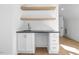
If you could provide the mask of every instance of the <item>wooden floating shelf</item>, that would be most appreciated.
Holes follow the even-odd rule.
[[[21,20],[51,20],[56,18],[21,18]]]
[[[34,6],[25,5],[21,6],[21,9],[24,10],[53,10],[57,7],[53,6]]]
[[[21,17],[21,20],[55,20],[57,18],[33,18]]]
[[[23,16],[22,15],[21,20],[53,20],[51,19],[55,20],[55,17],[53,17],[49,15],[33,15],[29,16]]]

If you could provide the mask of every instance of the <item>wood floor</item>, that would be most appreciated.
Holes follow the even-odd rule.
[[[36,48],[35,55],[48,55],[48,51],[47,48]]]
[[[79,42],[76,41],[68,38],[63,37],[61,38],[60,39],[60,50],[59,54],[62,55],[79,55]]]
[[[79,55],[79,42],[77,42],[73,40],[63,37],[61,38],[60,39],[60,48],[59,55]],[[36,48],[35,54],[33,55],[49,55],[47,49],[48,48]],[[26,54],[21,53],[17,54],[20,55],[28,55],[25,53]]]

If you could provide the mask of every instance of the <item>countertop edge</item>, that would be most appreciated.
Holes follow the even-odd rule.
[[[29,30],[31,31],[25,30],[27,31],[23,30],[25,31],[16,31],[16,33],[59,33],[59,31],[33,31]]]

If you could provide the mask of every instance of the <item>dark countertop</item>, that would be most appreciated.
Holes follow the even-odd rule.
[[[60,33],[57,31],[42,31],[34,30],[36,31],[32,30],[19,30],[21,31],[16,31],[16,33]]]

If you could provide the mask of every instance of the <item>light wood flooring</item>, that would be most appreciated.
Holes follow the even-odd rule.
[[[59,54],[62,55],[79,55],[79,42],[76,41],[65,37],[61,37],[63,38],[60,38],[60,50]],[[63,45],[63,46],[62,47],[62,45]]]
[[[60,50],[58,55],[79,55],[79,42],[72,40],[68,38],[67,38],[64,37],[60,38]],[[49,55],[47,49],[48,48],[36,48],[35,54],[33,55]],[[30,54],[22,53],[17,54],[20,55],[28,55]],[[54,55],[54,54],[53,53],[53,55]]]

